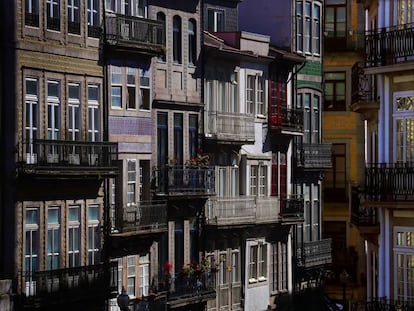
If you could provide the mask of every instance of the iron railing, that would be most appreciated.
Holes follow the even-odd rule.
[[[365,58],[367,67],[373,67],[390,65],[399,63],[414,59],[414,23],[406,24],[382,28],[366,32],[365,37],[365,50],[366,56]]]
[[[18,149],[18,166],[21,171],[27,173],[56,172],[70,172],[77,171],[81,172],[87,169],[89,172],[107,170],[116,170],[116,164],[115,162],[118,158],[118,148],[117,143],[101,142],[86,142],[76,141],[54,140],[33,140],[20,145]]]
[[[154,190],[157,195],[213,195],[215,192],[215,169],[210,167],[189,168],[180,166],[167,166],[163,167],[157,167],[153,170],[155,181],[154,179],[155,188]]]
[[[324,169],[332,167],[332,144],[303,144],[299,154],[298,166],[308,169]]]
[[[365,199],[369,201],[394,201],[398,200],[401,201],[414,200],[414,163],[407,162],[405,163],[384,163],[372,164],[366,167],[365,172]]]
[[[28,26],[39,27],[39,14],[30,13],[26,12],[25,15],[25,25]]]
[[[286,130],[302,132],[303,130],[303,111],[300,109],[283,107],[279,106],[280,107],[272,107],[269,111],[269,126],[271,130],[279,130],[284,129]]]
[[[280,213],[281,221],[284,222],[290,223],[291,222],[303,222],[304,220],[304,201],[302,196],[297,195],[293,195],[291,196],[286,198],[282,198],[280,204]]]
[[[254,116],[252,115],[236,113],[209,111],[207,115],[206,130],[206,137],[215,137],[216,139],[228,141],[254,141]]]
[[[183,299],[188,298],[188,299],[193,297],[196,298],[207,296],[212,298],[215,297],[215,281],[216,277],[215,273],[206,272],[199,274],[194,273],[190,275],[177,274],[176,276],[172,278],[169,289],[168,302],[170,303],[175,300]]]
[[[331,248],[332,240],[330,239],[322,239],[322,240],[303,242],[303,248],[298,249],[298,266],[311,267],[318,266],[332,263],[332,246]]]
[[[102,32],[102,28],[100,26],[94,25],[88,25],[88,37],[96,38],[100,38]]]
[[[165,201],[151,201],[145,202],[141,201],[143,202],[139,202],[134,206],[128,206],[124,208],[123,213],[123,220],[121,228],[122,232],[136,231],[147,230],[160,230],[167,229],[167,205]]]
[[[391,300],[384,298],[380,298],[375,300],[369,301],[365,303],[365,310],[368,311],[414,311],[414,301],[403,301]]]
[[[368,103],[375,102],[378,100],[374,97],[376,96],[374,80],[372,75],[366,75],[364,71],[364,66],[363,62],[357,62],[352,66],[351,77],[351,100],[353,104],[360,102],[361,103]]]
[[[91,299],[97,296],[105,298],[109,298],[117,292],[118,268],[116,262],[107,264],[102,264],[83,266],[53,270],[28,272],[23,272],[19,274],[18,283],[18,291],[19,303],[26,305],[32,305],[43,306],[61,301],[65,301],[69,302],[72,300]]]
[[[149,51],[162,52],[165,45],[165,27],[164,22],[160,21],[137,17],[127,16],[119,14],[116,14],[112,16],[106,16],[106,39],[108,43],[112,45],[136,48],[138,47]]]
[[[48,15],[47,20],[47,29],[52,30],[59,31],[60,29],[60,18],[56,18],[50,17]]]

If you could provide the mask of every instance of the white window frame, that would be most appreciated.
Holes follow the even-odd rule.
[[[149,70],[145,70],[141,68],[139,70],[139,86],[140,94],[139,92],[140,97],[139,101],[140,109],[143,110],[150,110],[151,105],[150,104],[151,100],[150,95],[150,81]],[[148,102],[144,102],[147,97]]]
[[[414,257],[414,227],[405,227],[396,226],[394,229],[393,249],[394,255],[394,295],[395,299],[401,302],[408,302],[412,304],[414,301],[414,295],[408,298],[408,294],[414,292],[414,280],[409,280],[407,279],[409,275],[408,268],[409,270],[408,261],[408,257]],[[398,258],[400,255],[403,259],[403,265],[402,270],[400,276],[402,273],[402,281],[399,280],[399,275]],[[405,241],[406,242],[410,240],[411,244],[404,243],[403,245],[399,245],[399,234],[400,232]],[[402,294],[398,294],[398,289],[399,281],[403,284],[402,289]],[[411,289],[407,287],[411,284]],[[402,296],[402,299],[399,297]]]
[[[262,118],[266,117],[267,113],[267,82],[263,76],[263,72],[256,72],[248,71],[246,77],[246,113],[257,116]]]
[[[67,242],[68,246],[68,267],[73,267],[80,266],[81,264],[80,252],[81,246],[80,220],[81,206],[79,205],[75,205],[73,206],[69,206],[68,211],[68,215],[70,215],[70,210],[77,210],[77,220],[71,220],[68,216],[68,238]],[[76,243],[76,237],[77,239],[77,246]],[[72,241],[72,243],[69,242]],[[71,263],[72,260],[72,265]]]
[[[49,13],[48,16],[48,17],[52,18],[56,18],[59,19],[60,17],[60,0],[47,0],[46,2],[47,12]],[[55,15],[55,8],[57,8],[56,13]]]
[[[307,55],[312,55],[320,57],[321,53],[321,39],[322,29],[321,24],[322,16],[322,7],[320,3],[312,0],[305,0],[301,1],[296,1],[296,50],[303,53]],[[319,12],[319,16],[315,16],[317,12]]]
[[[259,239],[255,241],[249,241],[247,244],[247,248],[249,253],[247,258],[248,258],[248,284],[260,283],[264,282],[268,280],[268,243],[266,243],[264,239]]]
[[[411,124],[414,124],[414,118],[413,114],[414,108],[414,91],[406,91],[404,92],[398,92],[394,93],[393,98],[393,146],[393,153],[395,157],[394,161],[398,163],[399,162],[408,162],[414,160],[414,153],[412,150],[411,159],[407,152],[410,146],[406,138],[413,135],[408,135],[407,128],[407,121],[411,122]],[[412,103],[412,109],[401,111],[397,111],[397,98],[410,98]],[[402,132],[403,138],[402,136],[403,143],[401,147],[398,147],[397,122],[402,119],[404,128]],[[399,156],[398,148],[402,148],[402,159]],[[414,146],[414,141],[411,141],[411,151]]]
[[[29,1],[25,1],[25,11],[26,13],[35,14],[39,14],[39,0],[31,0]]]
[[[48,216],[47,221],[47,241],[46,245],[47,261],[48,264],[49,259],[51,259],[51,265],[47,265],[46,269],[51,270],[58,269],[60,265],[61,241],[60,223],[61,211],[60,206],[49,206],[47,209]],[[50,222],[49,217],[49,212],[53,210],[57,210],[58,218],[57,222]],[[54,260],[57,256],[57,266],[53,265]],[[49,241],[49,234],[51,234],[51,241]],[[49,246],[50,242],[51,243],[50,248]],[[49,248],[51,251],[49,252]]]
[[[88,260],[89,265],[97,264],[100,256],[100,237],[99,232],[100,220],[99,222],[100,214],[100,206],[94,204],[88,206],[87,213],[88,239],[87,238]],[[90,212],[92,208],[97,209],[97,213],[98,219],[90,219]]]
[[[37,207],[26,207],[25,210],[25,248],[25,272],[31,272],[39,270],[39,263],[40,239],[40,209]],[[36,211],[37,215],[36,223],[27,223],[27,211]],[[37,235],[37,251],[33,244],[33,238],[35,231]],[[33,259],[37,260],[37,267],[33,269]],[[27,271],[26,267],[27,267],[26,261],[30,259],[30,267]],[[30,241],[26,238],[28,232],[30,236]],[[27,250],[30,250],[29,253],[26,253]]]
[[[99,5],[100,1],[96,0],[86,0],[87,2],[87,21],[88,25],[95,26],[99,26]]]
[[[139,295],[140,297],[144,297],[149,295],[150,277],[150,265],[149,254],[144,255],[146,256],[140,256],[139,259]]]
[[[127,256],[127,285],[126,289],[127,293],[130,297],[135,297],[136,281],[136,259],[135,255],[131,255],[133,256]]]
[[[128,159],[126,164],[127,174],[127,182],[126,197],[127,206],[135,206],[137,201],[137,177],[138,167],[136,159]]]
[[[68,85],[68,127],[69,139],[75,141],[80,140],[81,136],[81,99],[80,101],[81,95],[81,84],[79,83],[70,82]],[[77,87],[78,92],[77,97],[70,97],[70,87]]]
[[[249,190],[249,195],[254,196],[260,197],[264,197],[268,195],[268,185],[269,181],[268,179],[269,171],[269,167],[268,163],[260,163],[261,161],[258,163],[251,163],[250,166]]]
[[[126,82],[126,108],[129,110],[136,110],[137,108],[137,72],[136,68],[126,67],[126,76],[125,74]],[[132,96],[132,105],[130,104],[131,98]],[[128,80],[133,78],[133,81]]]
[[[79,23],[80,21],[80,0],[67,0],[67,14],[68,22]]]
[[[49,86],[49,84],[57,85],[58,92],[57,96],[53,95],[47,94],[47,104],[48,108],[47,117],[47,125],[48,139],[54,140],[58,140],[60,137],[61,126],[60,123],[60,118],[61,106],[60,108],[61,100],[60,98],[61,94],[60,85],[60,81],[56,80],[47,80],[47,89]],[[49,128],[49,122],[52,125]]]
[[[207,15],[209,18],[209,14],[212,13],[213,21],[213,29],[210,31],[214,32],[223,31],[226,29],[219,29],[219,22],[218,24],[219,18],[217,17],[221,16],[223,20],[223,25],[221,26],[225,27],[225,12],[226,11],[213,8],[208,8],[207,11]],[[210,26],[209,24],[208,26]]]
[[[100,139],[99,134],[100,136],[100,86],[97,84],[88,84],[88,137],[90,141],[99,141]],[[92,89],[96,89],[97,95],[97,99],[91,98],[90,99],[89,90]]]
[[[28,110],[24,115],[30,117],[30,119],[25,121],[25,128],[27,145],[26,154],[26,161],[29,165],[37,162],[37,156],[35,148],[33,143],[34,139],[38,138],[39,122],[39,79],[31,77],[26,77],[25,82],[25,109]],[[36,94],[28,94],[26,86],[28,81],[36,82]]]
[[[227,260],[228,260],[226,251],[220,251],[219,254],[219,285],[224,285],[228,284],[229,280],[228,281],[227,268],[228,264]]]
[[[111,65],[110,67],[111,75],[111,108],[114,109],[122,109],[123,105],[123,89],[122,85],[123,77],[123,72],[122,67],[115,66]],[[119,98],[119,107],[118,105],[114,105],[114,101],[112,100],[115,98]],[[120,93],[121,94],[115,94],[113,93],[114,89],[119,89]]]

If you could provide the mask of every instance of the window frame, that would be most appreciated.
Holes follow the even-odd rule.
[[[268,243],[264,239],[260,239],[255,241],[250,241],[247,246],[249,251],[248,262],[248,275],[247,277],[249,285],[256,284],[261,284],[268,281]]]
[[[68,215],[70,215],[70,209],[77,209],[77,220],[72,220],[68,216],[68,225],[67,223],[68,229],[68,239],[67,243],[68,247],[67,253],[68,259],[68,267],[76,267],[81,265],[81,205],[72,205],[74,206],[69,206],[68,211]],[[75,240],[77,235],[77,241]]]
[[[79,141],[81,138],[81,130],[82,126],[81,121],[81,96],[82,88],[80,82],[68,82],[68,100],[67,98],[68,105],[68,127],[67,125],[68,131],[69,139],[75,141]],[[71,93],[70,91],[71,87],[77,87],[77,97],[71,97]]]
[[[87,209],[87,242],[88,260],[88,264],[91,265],[99,263],[100,257],[101,240],[100,235],[100,206],[97,204],[90,204]],[[91,210],[97,208],[97,219],[90,219]]]
[[[173,42],[173,52],[172,50],[173,62],[175,64],[181,64],[182,62],[182,19],[180,16],[176,15],[173,18],[172,36]]]
[[[346,98],[347,87],[346,83],[347,75],[346,71],[333,71],[331,72],[324,72],[325,91],[324,96],[324,111],[347,111]],[[332,95],[329,94],[327,87],[332,84]],[[338,94],[339,88],[343,84],[343,94]],[[332,96],[332,99],[329,99],[328,96]],[[343,77],[342,79],[340,75]]]
[[[87,125],[88,131],[88,137],[90,141],[100,141],[100,135],[101,131],[100,127],[101,123],[100,112],[100,85],[95,83],[88,83],[87,89],[88,93],[88,121]],[[91,95],[89,91],[92,89],[96,89],[97,98],[92,98],[91,100]]]

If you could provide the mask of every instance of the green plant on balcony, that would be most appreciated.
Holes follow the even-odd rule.
[[[205,168],[209,167],[210,163],[210,159],[209,155],[202,150],[200,149],[196,156],[189,159],[185,162],[185,166],[188,168]]]

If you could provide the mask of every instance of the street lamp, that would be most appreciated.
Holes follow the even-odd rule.
[[[347,310],[346,292],[346,288],[349,280],[349,275],[344,268],[340,275],[340,280],[342,287],[343,293],[342,301],[343,299],[343,310]]]
[[[121,311],[129,311],[129,304],[130,300],[129,296],[126,292],[125,287],[122,287],[121,293],[117,298],[117,303]]]

